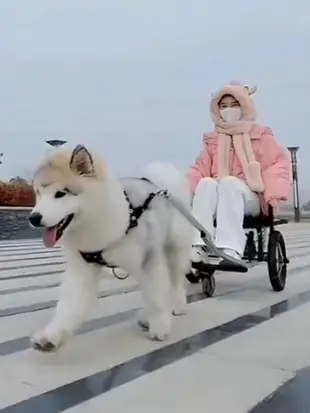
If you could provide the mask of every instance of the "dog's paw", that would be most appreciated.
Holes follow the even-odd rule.
[[[163,341],[167,340],[170,334],[171,326],[171,324],[170,317],[166,316],[160,316],[162,317],[157,317],[152,319],[149,325],[149,329],[148,333],[151,340],[158,341]]]
[[[139,319],[138,318],[137,323],[140,328],[142,328],[142,330],[147,331],[149,330],[149,322],[147,320]]]
[[[149,322],[147,317],[144,311],[142,310],[140,310],[137,315],[137,322],[138,326],[144,330],[144,331],[148,331],[149,329]]]
[[[46,339],[42,337],[40,340],[32,338],[31,341],[31,342],[33,349],[34,349],[41,352],[51,352],[56,351],[56,346],[52,343]]]
[[[166,341],[168,339],[169,335],[169,333],[165,333],[159,332],[150,331],[149,334],[150,339],[153,341],[161,341],[159,342]]]
[[[172,314],[175,316],[181,316],[185,314],[186,314],[187,303],[186,292],[182,290],[183,291],[174,291],[172,297],[172,309],[173,307]]]
[[[149,336],[151,340],[156,341],[165,341],[168,339],[170,331],[159,330],[157,331],[153,329],[152,329],[150,330],[149,331]]]
[[[41,352],[53,352],[57,350],[64,343],[65,339],[65,334],[62,330],[56,334],[48,334],[48,332],[44,331],[42,332],[36,333],[35,335],[31,337],[30,341],[33,348],[34,349]]]

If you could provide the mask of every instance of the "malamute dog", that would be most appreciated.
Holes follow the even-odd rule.
[[[74,150],[60,149],[46,157],[38,168],[34,176],[33,184],[36,195],[36,203],[29,217],[30,223],[35,227],[44,227],[43,238],[46,246],[51,247],[60,240],[67,260],[62,287],[62,295],[57,306],[55,316],[47,326],[32,338],[33,348],[43,351],[51,351],[57,349],[80,326],[96,299],[98,277],[102,266],[118,267],[137,277],[138,283],[142,291],[144,306],[139,318],[139,325],[148,331],[150,338],[154,340],[165,340],[170,332],[172,315],[183,315],[186,302],[185,276],[190,264],[190,253],[193,228],[170,203],[158,194],[158,189],[166,189],[177,198],[190,211],[190,195],[185,178],[171,165],[153,164],[146,168],[142,177],[119,179],[110,174],[102,160],[93,156],[84,146],[78,145]]]

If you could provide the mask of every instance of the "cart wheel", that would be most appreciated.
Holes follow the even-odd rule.
[[[215,278],[213,274],[214,273],[210,274],[205,273],[202,275],[201,273],[202,285],[203,293],[208,297],[213,297],[215,291],[216,285]]]
[[[270,233],[269,237],[268,246],[268,267],[269,279],[272,287],[274,291],[279,292],[284,290],[286,284],[287,272],[287,265],[288,261],[286,255],[286,251],[285,242],[281,232],[275,230]]]
[[[198,284],[200,282],[200,278],[198,273],[193,271],[191,271],[185,275],[187,280],[192,284]]]

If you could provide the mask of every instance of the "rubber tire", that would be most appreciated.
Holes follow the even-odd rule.
[[[192,284],[197,284],[199,283],[201,279],[200,279],[199,275],[197,275],[192,271],[190,272],[185,275],[187,280]]]
[[[213,274],[206,274],[202,277],[202,288],[203,292],[206,296],[211,298],[214,295],[216,287],[216,283],[215,278]]]
[[[272,287],[275,292],[279,292],[284,290],[286,284],[287,274],[286,251],[285,241],[280,231],[274,230],[269,234],[268,247],[268,255],[267,259],[268,265],[268,272],[270,283]],[[283,257],[284,261],[280,276],[278,276],[278,267],[277,252],[277,248],[280,248],[282,257]]]

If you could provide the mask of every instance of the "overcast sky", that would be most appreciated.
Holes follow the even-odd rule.
[[[3,164],[0,168],[0,177],[29,173],[46,148],[45,140],[57,138],[88,145],[99,150],[114,170],[120,174],[127,174],[144,163],[154,160],[170,161],[183,170],[192,162],[201,146],[201,135],[212,128],[208,108],[210,94],[232,79],[259,86],[255,98],[260,122],[269,125],[282,143],[300,145],[300,174],[303,186],[309,185],[310,129],[306,122],[309,118],[310,66],[309,48],[310,42],[310,0],[281,1],[277,0],[12,0],[1,0],[0,5],[0,151],[4,152]]]

